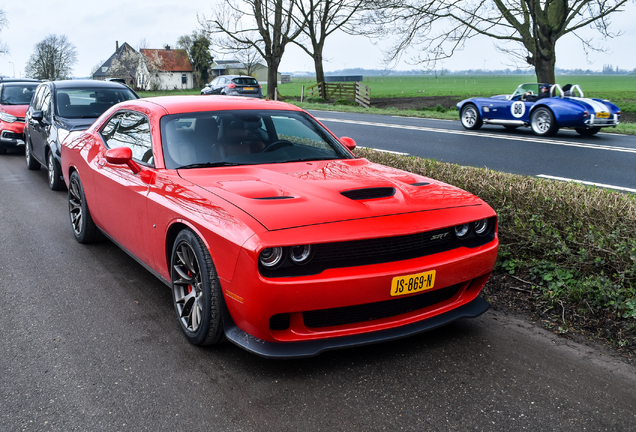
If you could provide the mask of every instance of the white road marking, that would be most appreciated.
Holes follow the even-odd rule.
[[[595,186],[597,187],[617,190],[629,192],[636,193],[636,189],[604,184],[573,179],[554,176],[545,175],[541,174],[536,176],[538,177],[547,179],[578,183],[591,186]]]
[[[316,118],[322,122],[335,122],[369,126],[393,128],[431,132],[488,138],[527,142],[532,142],[570,147],[576,147],[589,149],[631,153],[636,154],[636,148],[632,148],[604,145],[576,142],[562,141],[551,139],[537,139],[537,137],[512,136],[464,130],[451,130],[428,127],[369,122],[364,121],[327,118]]]
[[[393,154],[407,156],[411,154],[407,153],[388,150],[373,148],[364,147],[360,146],[357,146],[357,148],[368,149],[374,150],[380,152],[388,153]]]

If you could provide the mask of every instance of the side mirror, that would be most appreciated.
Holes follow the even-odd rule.
[[[42,121],[43,119],[43,112],[41,111],[32,111],[31,116],[32,119],[38,121]]]
[[[105,157],[108,163],[119,165],[127,165],[133,172],[135,174],[139,173],[141,169],[137,163],[132,160],[132,150],[127,147],[116,147],[118,148],[109,149],[106,153]]]
[[[352,138],[346,137],[342,137],[341,136],[340,141],[345,147],[351,151],[355,149],[356,145],[356,143]]]

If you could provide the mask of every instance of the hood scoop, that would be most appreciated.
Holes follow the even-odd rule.
[[[350,199],[355,200],[365,200],[370,199],[385,198],[393,196],[396,192],[395,188],[391,187],[377,187],[371,188],[357,189],[339,192],[344,196]]]

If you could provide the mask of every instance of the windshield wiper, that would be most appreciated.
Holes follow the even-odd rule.
[[[177,167],[176,169],[181,169],[200,168],[219,167],[228,166],[232,166],[247,165],[243,163],[220,162],[209,162],[207,163],[195,163]]]
[[[315,161],[328,160],[332,160],[343,159],[341,158],[336,156],[334,157],[313,157],[303,158],[293,159],[282,161],[283,163],[294,162],[302,162]]]

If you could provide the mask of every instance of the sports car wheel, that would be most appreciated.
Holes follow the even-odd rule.
[[[207,249],[203,243],[192,231],[185,229],[178,234],[173,247],[171,257],[171,270],[172,288],[174,305],[180,325],[187,339],[195,345],[209,345],[219,342],[223,336],[221,292],[220,285],[212,259]]]
[[[461,122],[464,128],[471,130],[479,129],[482,126],[483,122],[476,106],[472,104],[466,104],[462,108],[460,116]]]
[[[35,160],[32,155],[29,142],[27,142],[25,146],[25,157],[27,168],[27,169],[32,170],[37,170],[41,167],[40,163]]]
[[[69,214],[73,232],[76,240],[80,243],[90,243],[99,240],[102,236],[101,232],[94,223],[91,216],[87,205],[83,188],[78,172],[74,172],[70,175],[68,194]]]
[[[61,178],[61,169],[57,164],[54,157],[53,152],[49,151],[47,159],[48,179],[49,186],[53,191],[62,190],[64,187],[63,181]]]
[[[532,130],[536,135],[543,136],[550,136],[554,135],[558,131],[558,127],[555,120],[554,116],[551,111],[547,108],[543,107],[539,107],[532,113],[530,121]]]
[[[576,132],[583,136],[591,136],[597,134],[600,130],[601,129],[597,127],[595,128],[575,128]]]

